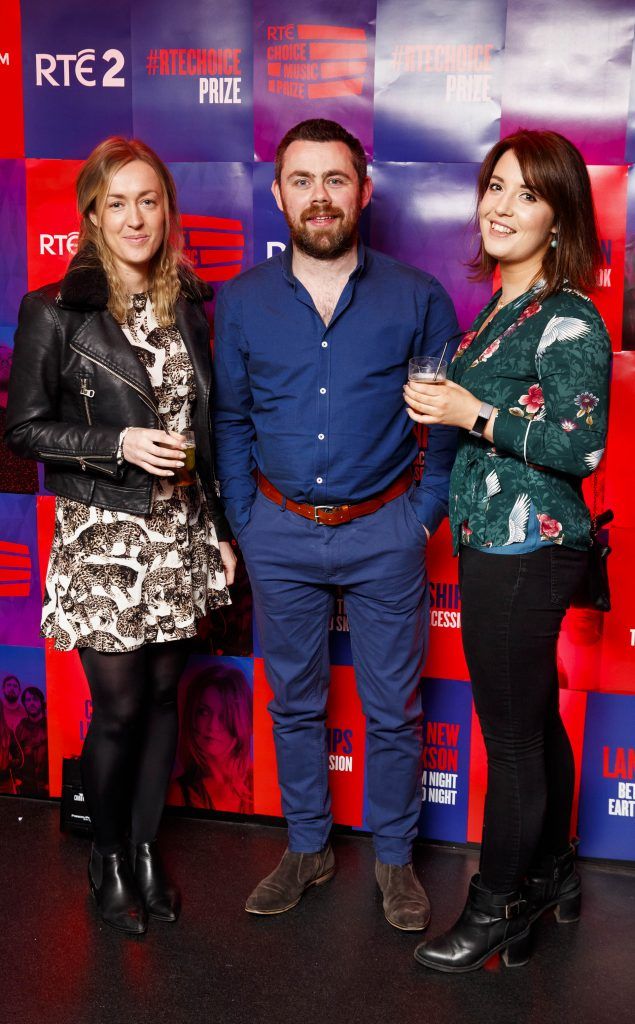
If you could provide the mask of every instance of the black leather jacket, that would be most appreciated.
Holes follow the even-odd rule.
[[[45,485],[52,492],[93,506],[142,515],[150,512],[154,477],[136,465],[116,462],[120,431],[127,426],[162,428],[149,377],[126,337],[106,307],[108,296],[106,279],[100,265],[77,268],[75,259],[63,281],[27,294],[22,301],[15,341],[8,396],[6,442],[18,455],[43,461],[45,468]],[[176,322],[194,369],[197,396],[192,415],[197,447],[197,468],[219,541],[231,537],[217,493],[213,464],[210,406],[211,398],[211,366],[208,323],[201,300],[210,297],[208,286],[185,281],[176,308]]]

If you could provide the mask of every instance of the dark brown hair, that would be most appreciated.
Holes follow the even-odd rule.
[[[595,289],[602,256],[589,175],[581,153],[568,139],[556,132],[521,129],[499,141],[489,152],[482,163],[478,179],[476,224],[478,224],[478,207],[490,183],[496,164],[506,151],[513,150],[520,166],[525,184],[549,204],[554,211],[557,234],[557,248],[549,247],[543,259],[542,274],[546,283],[539,296],[543,299],[561,289],[567,281],[572,288],[587,292]],[[479,251],[470,262],[474,279],[483,280],[493,274],[497,261],[486,252],[481,238]]]
[[[280,185],[282,167],[284,156],[288,147],[295,141],[328,142],[342,142],[349,148],[354,165],[361,187],[367,176],[367,161],[365,153],[360,141],[337,122],[325,119],[310,119],[298,123],[287,132],[278,145],[275,158],[275,179]]]

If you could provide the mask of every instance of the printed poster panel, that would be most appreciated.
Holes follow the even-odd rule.
[[[75,184],[81,165],[81,161],[61,160],[30,160],[26,160],[27,217],[27,262],[29,291],[59,280],[65,275],[68,264],[77,251],[79,221],[76,202]]]
[[[505,65],[502,107],[501,138],[519,128],[559,131],[578,146],[589,164],[622,164],[624,159],[634,27],[633,0],[620,0],[599,4],[594,0],[567,0],[566,5],[555,5],[549,0],[536,0],[530,6],[521,0],[508,0]]]
[[[376,4],[371,0],[361,0],[353,7],[344,7],[336,0],[282,0],[274,6],[266,0],[254,0],[254,99],[255,153],[257,160],[272,161],[279,141],[294,124],[309,118],[323,118],[337,121],[359,139],[367,154],[372,156],[373,140],[373,83]]]
[[[590,693],[588,697],[588,710],[584,744],[583,772],[579,822],[580,854],[586,857],[610,858],[635,861],[635,696],[621,696]]]
[[[362,823],[364,789],[364,769],[366,734],[365,721],[355,684],[353,668],[346,666],[333,666],[331,672],[331,683],[327,708],[326,737],[332,810],[335,823],[359,827]],[[277,780],[277,770],[271,718],[267,706],[273,695],[266,679],[263,660],[256,658],[254,668],[254,813],[278,816],[283,815]]]
[[[423,714],[423,744],[422,808],[418,831],[421,837],[446,841],[466,842],[466,832],[469,788],[471,716],[472,707],[471,686],[467,683],[450,679],[423,679],[422,684]]]
[[[253,128],[251,3],[247,0],[235,0],[230,4],[211,3],[207,0],[190,0],[185,7],[166,0],[136,0],[132,5],[132,52],[134,85],[133,112],[134,133],[155,149],[165,161],[250,161],[253,155]]]
[[[229,657],[222,658],[201,655],[191,657],[179,683],[179,735],[176,759],[166,801],[173,806],[247,814],[252,814],[254,807],[253,776],[253,662],[251,658]]]
[[[466,262],[478,248],[478,237],[473,226],[475,207],[475,190],[478,168],[476,164],[450,164],[378,163],[373,166],[374,195],[371,205],[371,242],[375,248],[431,274],[443,284],[454,302],[461,329],[467,331],[476,315],[489,299],[492,290],[489,282],[467,283],[468,268]]]
[[[635,528],[635,467],[632,455],[632,436],[631,419],[635,402],[635,352],[619,352],[614,354],[611,386],[608,441],[605,462],[604,500],[607,507],[613,510],[616,518],[610,529],[618,528]],[[611,558],[610,569],[615,569]]]
[[[487,787],[487,762],[485,746],[478,718],[473,707],[471,738],[469,798],[466,841],[480,843],[482,836],[484,806]],[[559,699],[560,713],[573,750],[575,766],[575,780],[571,822],[571,835],[577,834],[578,805],[581,787],[582,757],[587,701],[587,694],[571,690],[560,690]]]
[[[2,494],[0,498],[0,644],[34,647],[43,647],[43,641],[39,636],[41,612],[40,579],[38,557],[36,511],[36,498],[30,495]]]
[[[456,680],[469,680],[461,639],[461,598],[458,580],[458,558],[452,557],[452,540],[447,517],[429,542],[427,549],[427,566],[430,594],[430,621],[428,654],[423,670],[423,676],[441,678],[449,677]]]
[[[377,49],[375,95],[375,155],[377,160],[465,162],[479,161],[499,138],[500,102],[507,3],[503,0],[448,0],[441,4],[426,0],[379,0],[377,18]]]
[[[3,98],[3,122],[0,137],[0,158],[16,158],[24,155],[24,121],[22,80],[20,0],[4,0],[2,7],[2,40],[0,44],[0,94]]]
[[[635,606],[633,602],[633,566],[635,562],[635,529],[615,527],[610,530],[610,541],[612,552],[609,558],[609,570],[612,610],[605,614],[598,689],[615,693],[635,694]]]
[[[289,238],[289,230],[283,214],[278,208],[270,188],[274,179],[274,164],[268,162],[254,163],[253,170],[254,249],[254,262],[259,263],[269,258],[277,252],[285,249]]]
[[[169,165],[176,181],[186,252],[196,273],[217,290],[223,282],[237,275],[253,263],[252,196],[251,165],[238,163],[176,163]]]
[[[92,715],[92,704],[88,686],[77,651],[62,652],[55,650],[52,640],[45,640],[49,718],[49,752],[50,796],[61,796],[63,758],[80,756]]]
[[[66,0],[61,4],[51,4],[49,0],[21,0],[23,34],[22,39],[26,156],[33,157],[85,158],[98,142],[111,135],[132,136],[132,73],[130,51],[130,0],[111,0],[105,5],[87,4],[82,0]]]
[[[41,648],[8,646],[0,646],[0,736],[0,795],[49,797],[47,715],[44,652]]]

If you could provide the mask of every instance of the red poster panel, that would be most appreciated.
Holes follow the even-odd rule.
[[[470,785],[468,811],[467,842],[481,842],[485,796],[487,787],[487,762],[485,748],[477,715],[473,709],[470,760]],[[560,690],[560,712],[573,749],[576,771],[574,797],[571,822],[571,835],[576,833],[581,772],[587,695],[579,692]]]
[[[614,527],[610,532],[612,551],[609,561],[612,609],[605,617],[598,689],[615,693],[626,693],[635,694],[635,606],[633,600],[633,568],[635,564],[635,529]]]
[[[46,667],[48,719],[50,796],[55,797],[61,795],[62,758],[80,755],[92,712],[89,690],[77,651],[65,652],[55,651],[52,640],[46,640]]]
[[[592,297],[604,319],[612,341],[612,347],[616,352],[622,349],[623,296],[624,292],[624,273],[628,170],[627,166],[593,166],[588,168],[592,184],[603,256],[599,285]]]
[[[356,688],[353,669],[349,666],[332,666],[331,683],[326,722],[329,757],[329,780],[334,821],[338,824],[361,826],[363,814],[365,740],[365,721]],[[263,659],[254,659],[254,813],[281,816],[282,812],[278,782],[272,724],[267,706],[273,695],[266,678]]]
[[[19,0],[4,0],[2,7],[2,35],[0,43],[0,94],[3,100],[2,107],[2,131],[0,135],[0,157],[6,159],[24,156],[24,131],[20,7]]]
[[[613,360],[608,441],[605,459],[605,477],[604,496],[606,507],[611,508],[615,513],[614,528],[635,528],[635,461],[632,455],[632,429],[631,418],[635,404],[635,351],[616,353]]]
[[[429,543],[427,557],[428,576],[430,583],[430,621],[429,650],[422,674],[429,678],[450,678],[458,680],[469,680],[461,639],[461,605],[458,581],[458,558],[452,557],[452,544],[449,523],[446,518]]]
[[[70,260],[77,250],[79,220],[76,207],[75,182],[82,162],[77,160],[40,160],[30,159],[26,161],[27,171],[27,240],[28,286],[31,290],[62,278]]]

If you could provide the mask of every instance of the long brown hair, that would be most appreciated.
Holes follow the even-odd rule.
[[[124,322],[129,304],[129,297],[119,275],[111,252],[105,241],[99,225],[113,177],[127,164],[137,159],[151,165],[160,182],[165,219],[163,240],[150,265],[150,293],[158,323],[164,327],[174,322],[175,306],[184,279],[196,280],[183,253],[182,233],[174,179],[166,166],[152,149],[139,140],[113,136],[102,141],[90,154],[79,173],[76,185],[77,202],[81,220],[76,265],[91,265],[97,257],[107,277],[109,288],[108,308],[118,322]],[[96,225],[91,218],[91,214],[95,215]]]
[[[525,184],[547,202],[554,211],[557,234],[557,248],[549,247],[543,259],[542,273],[545,283],[539,297],[544,298],[562,289],[566,282],[574,288],[588,293],[596,287],[602,256],[589,175],[581,153],[568,139],[556,132],[521,129],[496,143],[486,156],[481,166],[478,179],[476,224],[478,225],[478,207],[490,183],[496,164],[506,151],[513,150],[520,166]],[[479,250],[469,264],[473,268],[472,279],[483,280],[493,274],[497,261],[486,252],[481,238]]]

